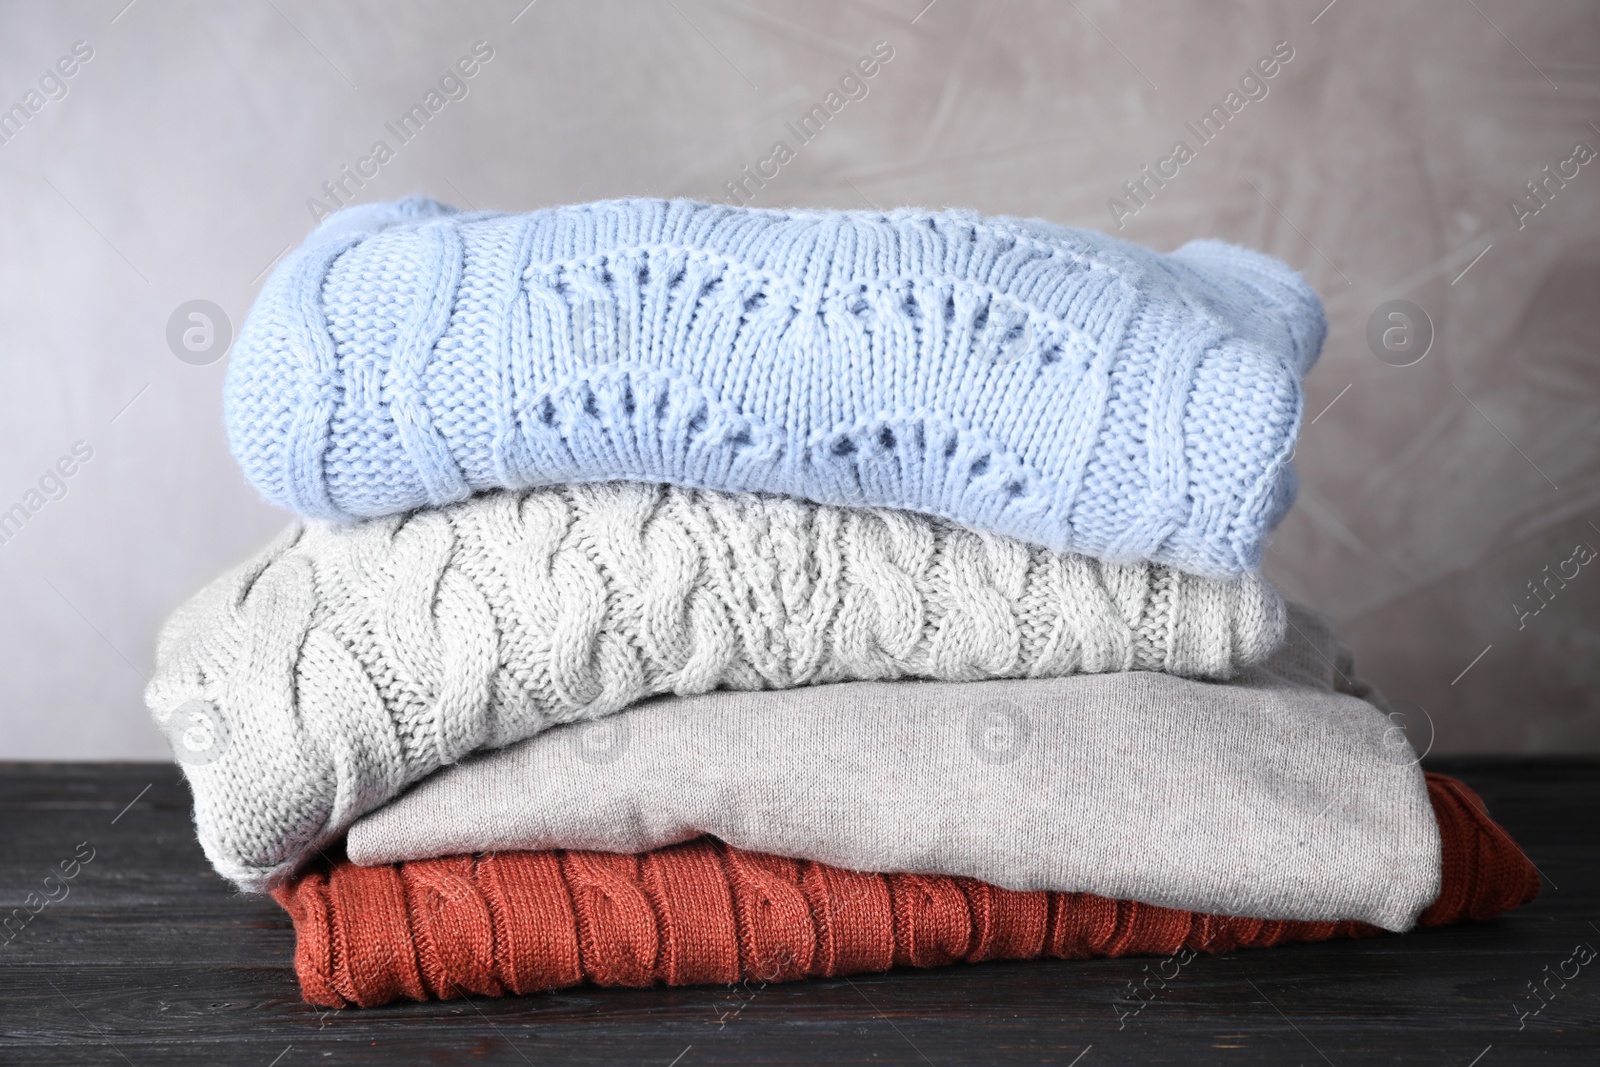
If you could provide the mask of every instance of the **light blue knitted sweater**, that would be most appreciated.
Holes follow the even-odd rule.
[[[1302,415],[1301,381],[1326,334],[1321,304],[1303,279],[1275,259],[1214,241],[1196,241],[1166,256],[1090,231],[957,211],[832,212],[755,210],[682,201],[623,200],[517,214],[465,213],[417,199],[351,208],[330,217],[274,271],[240,334],[226,378],[228,439],[247,476],[269,500],[311,516],[348,520],[452,502],[480,489],[622,479],[788,494],[822,503],[907,508],[1045,546],[1120,561],[1148,559],[1219,577],[1252,568],[1295,491],[1289,459]]]

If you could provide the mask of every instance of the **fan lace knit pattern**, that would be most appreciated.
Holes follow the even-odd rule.
[[[263,886],[405,786],[479,748],[504,746],[562,722],[605,715],[652,695],[701,693],[715,688],[774,689],[853,679],[925,678],[948,681],[1138,670],[1223,679],[1272,653],[1285,629],[1285,605],[1259,575],[1210,580],[1152,564],[1112,564],[1056,553],[906,512],[825,507],[785,498],[619,482],[482,494],[461,504],[348,526],[317,522],[291,529],[255,558],[224,575],[176,612],[163,631],[147,703],[173,742],[193,786],[200,839],[221,873],[251,888]],[[196,726],[209,743],[185,752]]]
[[[741,850],[706,839],[635,855],[571,851],[489,853],[362,868],[341,859],[273,892],[296,928],[295,966],[305,1000],[324,1007],[373,1006],[397,1000],[527,993],[588,983],[616,986],[764,983],[985,960],[1205,953],[1381,933],[1376,927],[1357,921],[1284,921],[1211,915],[1080,893],[1009,891],[967,878],[909,874],[870,874]],[[1540,888],[1537,871],[1464,783],[1429,773],[1428,788],[1444,845],[1440,895],[1418,920],[1425,927],[1494,916],[1533,900]]]
[[[228,370],[224,401],[230,444],[247,476],[269,500],[308,516],[342,520],[444,505],[485,489],[630,479],[725,490],[781,493],[831,505],[876,505],[918,511],[1044,546],[1118,561],[1153,560],[1212,577],[1256,567],[1265,537],[1295,492],[1290,457],[1301,418],[1301,379],[1319,352],[1326,326],[1318,297],[1290,268],[1266,256],[1209,240],[1163,255],[1090,231],[959,211],[832,212],[755,210],[682,201],[621,200],[512,215],[458,212],[429,200],[352,207],[329,218],[274,271],[242,331]]]

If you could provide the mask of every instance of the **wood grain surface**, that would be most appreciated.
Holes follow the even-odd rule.
[[[1572,973],[1576,945],[1600,946],[1600,762],[1475,760],[1430,763],[1471,783],[1547,877],[1539,901],[1500,920],[1362,941],[1275,948],[1196,959],[1140,1010],[1127,991],[1156,962],[1148,959],[995,963],[763,987],[620,990],[578,989],[546,994],[325,1012],[301,1002],[291,968],[292,927],[275,903],[237,894],[211,871],[193,838],[187,791],[176,768],[165,764],[0,764],[0,914],[39,909],[0,949],[0,1064],[250,1065],[288,1067],[306,1064],[648,1064],[671,1067],[711,1064],[1155,1064],[1436,1064],[1463,1067],[1600,1062],[1600,959]]]

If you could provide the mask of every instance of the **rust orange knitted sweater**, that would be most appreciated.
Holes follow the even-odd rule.
[[[780,981],[987,960],[1216,952],[1381,933],[1367,923],[1271,921],[1200,914],[1080,893],[1014,892],[960,877],[864,873],[744,851],[706,838],[637,855],[568,851],[510,852],[361,867],[339,859],[273,892],[296,926],[296,971],[306,1000],[322,1007],[373,1006],[396,1000],[524,993],[576,985],[635,986]],[[1490,917],[1533,900],[1540,886],[1534,866],[1462,782],[1430,772],[1426,777],[1443,844],[1442,893],[1418,920],[1424,927]]]

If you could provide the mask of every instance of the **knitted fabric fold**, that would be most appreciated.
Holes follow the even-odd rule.
[[[443,769],[353,824],[345,848],[353,862],[372,864],[490,851],[572,849],[634,854],[709,834],[737,848],[860,870],[972,877],[1005,889],[1084,892],[1201,912],[1296,920],[1357,920],[1404,931],[1439,893],[1439,840],[1416,752],[1358,675],[1329,622],[1291,603],[1286,642],[1267,660],[1223,686],[1143,670],[1066,678],[954,682],[852,682],[771,693],[725,691],[649,701],[596,722],[567,725]]]
[[[407,785],[479,748],[508,745],[562,722],[604,716],[652,695],[718,689],[779,689],[852,679],[976,679],[1140,670],[1225,679],[1270,654],[1284,631],[1283,601],[1258,574],[1210,580],[1154,564],[1110,564],[1059,554],[907,512],[826,507],[778,497],[608,483],[476,495],[461,504],[351,525],[310,522],[218,579],[175,613],[163,631],[146,700],[190,778],[200,841],[220,873],[246,888],[263,888]]]
[[[1275,259],[1209,240],[1162,255],[1095,232],[961,211],[785,212],[642,198],[563,207],[519,215],[459,212],[428,200],[366,205],[333,215],[274,270],[233,348],[224,393],[229,442],[248,478],[269,500],[309,516],[344,520],[454,503],[476,490],[624,479],[790,495],[826,504],[883,506],[922,512],[1058,550],[1121,561],[1150,560],[1217,577],[1256,567],[1266,533],[1288,508],[1294,485],[1290,458],[1302,411],[1301,378],[1318,354],[1326,329],[1320,301],[1298,274]]]
[[[762,983],[989,960],[1230,952],[1242,948],[1377,935],[1380,930],[1358,922],[1300,922],[1221,917],[1090,895],[1008,891],[966,878],[868,874],[743,851],[706,839],[636,855],[583,852],[512,852],[363,867],[338,859],[273,892],[296,927],[295,968],[307,1002],[337,1008],[460,996],[519,994],[578,985],[625,986]],[[1463,783],[1430,773],[1427,782],[1444,844],[1441,893],[1419,920],[1424,927],[1489,918],[1533,900],[1540,886],[1537,871]]]

